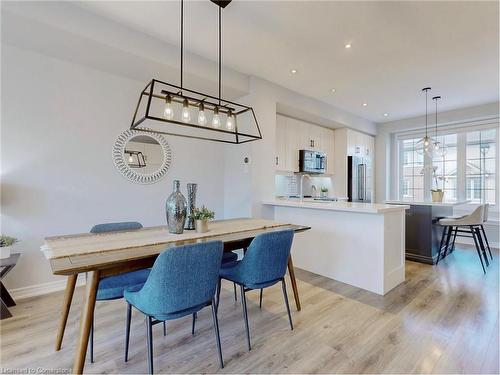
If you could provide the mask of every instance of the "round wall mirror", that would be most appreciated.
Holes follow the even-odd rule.
[[[172,158],[170,146],[166,140],[162,135],[134,130],[125,130],[117,139],[113,147],[113,160],[116,167],[121,174],[128,179],[136,183],[149,184],[157,182],[165,176],[171,166]]]

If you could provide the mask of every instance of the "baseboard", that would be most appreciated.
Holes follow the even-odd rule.
[[[473,246],[474,246],[474,244],[473,239],[461,237],[457,237],[456,242],[458,244],[467,244]],[[498,242],[490,242],[490,248],[495,249],[499,249],[499,245],[500,245]]]
[[[9,292],[14,300],[20,300],[33,297],[47,294],[63,290],[66,288],[66,283],[67,281],[65,277],[64,279],[62,279],[50,282],[23,287],[14,289],[10,289]],[[85,285],[85,278],[82,274],[83,277],[79,277],[77,281],[76,286],[80,286]]]

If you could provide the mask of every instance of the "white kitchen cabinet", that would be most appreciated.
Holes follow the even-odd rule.
[[[299,172],[299,150],[303,149],[324,152],[327,156],[327,174],[333,174],[334,168],[333,157],[334,159],[334,131],[323,127],[300,120],[277,114],[276,143],[276,154],[274,162],[277,170],[289,172]]]
[[[286,171],[286,165],[286,117],[281,116],[277,116],[276,121],[276,145],[275,166],[276,170]]]

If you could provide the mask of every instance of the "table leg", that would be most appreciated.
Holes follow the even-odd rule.
[[[68,276],[66,288],[64,296],[63,304],[60,318],[60,322],[57,336],[55,350],[58,351],[61,349],[62,343],[63,338],[71,305],[75,287],[77,279],[78,274]]]
[[[3,284],[3,283],[0,282],[0,295],[2,300],[6,305],[7,307],[11,307],[16,305],[15,301],[14,300],[7,290]]]
[[[90,331],[93,318],[97,292],[100,276],[100,270],[90,271],[89,275],[86,293],[82,310],[80,333],[77,345],[77,349],[75,355],[75,359],[73,367],[73,373],[82,374],[84,366]]]
[[[3,300],[0,299],[0,319],[3,319],[12,317],[12,314],[11,314]]]
[[[288,269],[294,296],[295,301],[298,312],[299,311],[301,310],[301,307],[299,295],[296,281],[293,263],[291,255],[290,256],[288,262]]]

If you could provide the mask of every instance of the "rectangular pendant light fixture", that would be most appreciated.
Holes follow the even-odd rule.
[[[253,108],[248,106],[221,98],[222,84],[222,36],[221,32],[222,10],[229,4],[231,0],[210,0],[218,6],[219,20],[219,26],[218,97],[213,96],[183,87],[183,0],[181,0],[180,66],[180,85],[164,82],[153,78],[142,91],[137,104],[130,129],[169,135],[227,143],[240,144],[262,139],[262,135]]]

